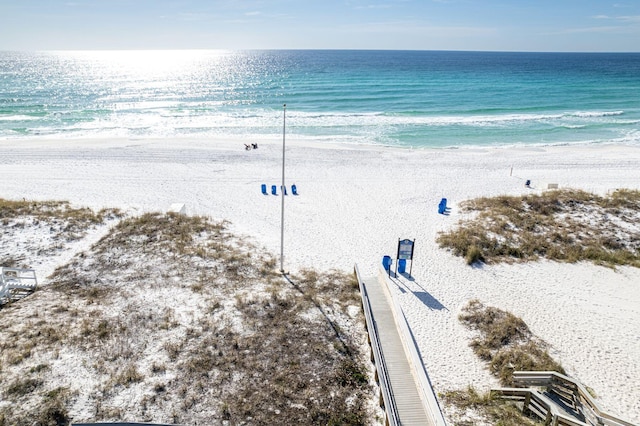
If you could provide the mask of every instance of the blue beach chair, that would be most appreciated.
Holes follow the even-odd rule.
[[[267,195],[268,195],[267,188],[266,184],[262,184],[261,187],[262,194]]]
[[[286,186],[282,186],[281,189],[281,191],[283,195],[287,195],[287,193]]]
[[[390,256],[386,255],[384,256],[383,257],[382,264],[385,270],[389,271],[391,267],[392,263],[392,259]]]
[[[393,262],[391,257],[387,255],[383,256],[382,264],[384,268],[387,272],[390,277],[391,270],[391,267]]]
[[[297,191],[297,187],[294,183],[291,187],[291,191],[294,196],[297,196],[298,195]]]
[[[277,195],[277,187],[276,185],[272,185],[271,187],[271,191],[272,195]]]
[[[444,214],[447,210],[447,200],[446,198],[442,198],[438,206],[438,213],[440,214]]]
[[[400,274],[404,274],[406,271],[406,259],[399,259],[397,262],[397,269]]]

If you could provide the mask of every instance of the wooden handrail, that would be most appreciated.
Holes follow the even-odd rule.
[[[491,390],[492,395],[498,394],[504,398],[523,402],[523,412],[530,411],[545,421],[545,424],[551,424],[561,426],[588,426],[588,424],[570,416],[562,414],[554,402],[537,391],[527,388],[500,388]]]
[[[388,424],[392,426],[400,426],[400,420],[386,364],[379,339],[379,334],[376,323],[373,318],[373,314],[366,288],[360,274],[357,264],[354,267],[354,271],[359,287],[361,295],[365,320],[370,338],[370,342],[378,375],[378,378]]]
[[[592,425],[623,426],[638,426],[626,420],[614,416],[604,411],[588,392],[582,383],[563,374],[553,371],[515,371],[513,374],[514,383],[518,384],[532,386],[546,386],[554,393],[565,401],[570,400],[575,410],[583,415],[588,423]]]

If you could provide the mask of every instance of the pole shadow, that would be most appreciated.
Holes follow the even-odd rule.
[[[339,328],[329,317],[326,313],[321,305],[312,297],[306,294],[304,290],[296,283],[292,279],[287,273],[284,273],[283,276],[288,283],[296,290],[306,299],[310,301],[315,307],[321,313],[332,330],[336,338],[340,343],[344,352],[348,357],[353,358],[352,352],[349,346],[340,333]]]
[[[415,280],[415,278],[408,273],[404,272],[406,273],[400,273],[407,281],[414,282]]]

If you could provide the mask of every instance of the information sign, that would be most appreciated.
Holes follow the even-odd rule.
[[[399,241],[397,259],[412,260],[413,256],[414,246],[414,241],[406,239]]]

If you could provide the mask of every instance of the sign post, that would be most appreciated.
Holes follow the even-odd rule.
[[[397,260],[398,260],[402,259],[411,261],[410,271],[409,275],[411,275],[413,261],[412,260],[414,251],[415,243],[415,239],[413,240],[406,239],[402,240],[399,239],[398,243]],[[397,274],[397,269],[399,261],[397,261],[396,264],[396,276]]]

